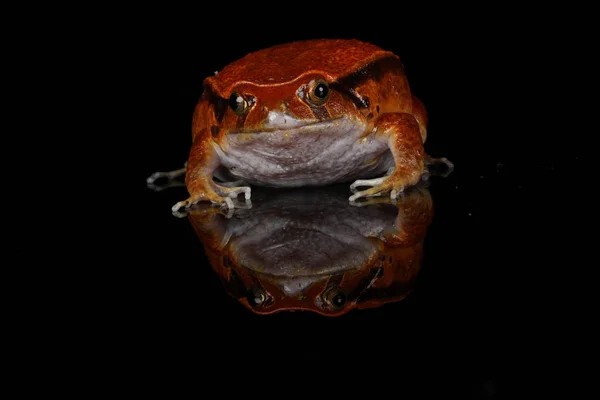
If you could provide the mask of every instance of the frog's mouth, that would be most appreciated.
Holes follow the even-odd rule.
[[[256,134],[273,132],[278,131],[297,131],[327,128],[334,127],[338,124],[343,117],[336,117],[323,120],[313,119],[298,119],[286,113],[276,112],[270,111],[267,118],[260,127],[252,128],[243,128],[230,131],[229,134]]]

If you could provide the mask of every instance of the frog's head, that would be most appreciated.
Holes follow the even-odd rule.
[[[397,60],[396,56],[375,46],[354,41],[339,40],[331,42],[307,41],[277,46],[251,54],[229,65],[215,75],[205,79],[204,97],[213,105],[215,124],[212,128],[214,137],[227,134],[248,133],[297,129],[312,125],[329,125],[343,117],[364,124],[374,115],[367,95],[356,90],[355,77],[364,78],[364,71],[367,65],[384,58]]]
[[[347,96],[342,94],[325,74],[310,71],[288,82],[260,85],[243,81],[236,84],[229,93],[227,102],[228,106],[224,113],[221,128],[228,133],[243,133],[291,129],[319,123],[326,123],[344,116],[360,118],[361,116],[352,100]]]

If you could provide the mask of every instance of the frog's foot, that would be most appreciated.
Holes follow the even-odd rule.
[[[350,185],[350,189],[353,193],[357,193],[358,191],[357,187],[363,187],[368,186],[372,187],[374,186],[381,185],[386,178],[387,177],[393,174],[395,167],[391,166],[387,171],[384,177],[371,179],[367,180],[357,180],[352,184]]]
[[[187,199],[179,202],[172,207],[172,212],[177,213],[184,209],[186,210],[198,203],[204,201],[209,201],[214,205],[221,207],[225,207],[231,210],[232,209],[236,208],[236,203],[234,203],[240,193],[244,193],[244,198],[247,204],[250,202],[251,192],[251,187],[236,187],[228,188],[212,182],[212,183],[205,185],[201,188],[197,189],[193,192],[194,194]]]
[[[421,174],[400,175],[394,172],[390,175],[378,178],[367,180],[356,180],[349,188],[355,193],[348,199],[351,203],[360,198],[369,197],[381,196],[389,191],[390,199],[394,200],[398,198],[405,188],[409,187],[419,182]],[[371,188],[363,191],[356,191],[356,188],[362,186],[371,186]]]
[[[367,197],[371,197],[380,196],[386,192],[390,191],[393,188],[387,177],[368,180],[359,180],[354,182],[351,186],[351,190],[355,191],[352,196],[348,197],[351,203],[356,202],[357,199]],[[360,187],[361,186],[372,186],[371,188],[366,190],[360,191],[356,191],[356,187]],[[396,194],[392,192],[391,198],[394,199],[396,198]]]
[[[240,193],[244,193],[245,200],[249,200],[251,197],[251,188],[248,186],[235,186],[231,187],[229,185],[233,185],[237,182],[228,183],[228,186],[216,185],[217,191],[218,194],[224,197],[232,199],[236,199]]]
[[[382,177],[378,178],[365,180],[357,180],[349,186],[352,193],[356,193],[359,192],[358,187],[374,187],[380,185],[385,181],[386,177]]]

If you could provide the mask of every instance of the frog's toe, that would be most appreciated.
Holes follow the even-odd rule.
[[[245,200],[249,200],[251,197],[251,189],[249,186],[233,187],[217,186],[216,191],[222,196],[227,198],[236,199],[240,193],[244,193]]]
[[[251,197],[251,188],[246,186],[247,187],[240,187],[232,188],[233,190],[232,191],[228,193],[228,197],[233,198],[237,198],[237,197],[240,193],[244,193],[244,198],[248,201]]]
[[[389,185],[380,184],[369,189],[357,192],[349,198],[350,203],[351,202],[355,202],[357,199],[367,197],[373,197],[380,196],[384,193],[388,191],[389,191]]]
[[[173,206],[171,210],[172,210],[173,213],[177,213],[180,212],[181,209],[184,209],[188,207],[190,202],[187,200],[183,200],[185,201],[180,201]]]
[[[350,190],[353,192],[351,193],[355,193],[359,192],[357,188],[360,187],[374,187],[382,184],[386,178],[387,177],[382,177],[380,178],[371,179],[365,180],[357,180],[350,185]]]

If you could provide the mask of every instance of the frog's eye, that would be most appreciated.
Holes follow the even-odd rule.
[[[319,106],[323,105],[327,100],[329,96],[330,92],[329,90],[328,83],[323,80],[315,80],[311,85],[308,92],[307,96],[308,100],[312,105]]]
[[[229,104],[231,108],[236,114],[240,116],[246,113],[249,107],[247,100],[242,96],[236,92],[233,92],[230,97],[229,100]]]

